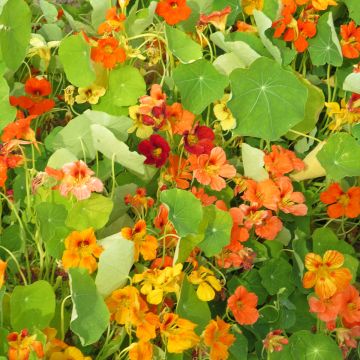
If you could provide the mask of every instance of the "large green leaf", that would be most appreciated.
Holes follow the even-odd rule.
[[[355,21],[357,25],[360,25],[360,2],[357,0],[343,0],[343,1],[346,5],[348,8],[350,17]]]
[[[313,252],[322,255],[328,250],[336,250],[344,254],[353,254],[354,250],[352,246],[343,240],[340,240],[332,230],[326,227],[324,228],[319,228],[314,231],[312,235],[313,243]]]
[[[16,332],[26,328],[31,329],[35,328],[40,329],[47,327],[54,316],[55,312],[55,295],[52,287],[48,282],[41,280],[30,285],[24,286],[16,286],[14,289],[10,299],[10,314],[11,326]]]
[[[318,87],[312,84],[307,80],[303,78],[300,78],[300,81],[305,85],[308,90],[308,96],[305,109],[305,116],[303,120],[298,124],[291,129],[306,134],[314,129],[317,122],[321,113],[325,103],[325,99],[323,91]],[[300,135],[290,132],[285,136],[291,140],[295,139]]]
[[[91,0],[89,1],[93,9],[91,13],[91,20],[92,24],[96,30],[101,23],[104,22],[107,10],[112,6],[112,1],[110,0]]]
[[[198,325],[195,330],[196,334],[201,334],[204,329],[211,319],[211,313],[207,302],[201,301],[197,296],[193,286],[186,278],[182,284],[180,296],[178,302],[176,309],[176,312],[179,316],[191,321]]]
[[[339,360],[343,359],[340,348],[338,347],[337,343],[328,336],[324,334],[313,334],[309,331],[302,330],[295,333],[290,337],[290,352],[294,360],[304,360],[302,359],[311,360]]]
[[[206,107],[216,100],[222,98],[225,88],[228,84],[228,78],[217,71],[212,64],[203,59],[190,64],[182,64],[175,69],[173,73],[173,79],[181,94],[183,104],[186,109],[196,114],[200,114]]]
[[[76,86],[81,87],[85,87],[91,85],[95,81],[96,75],[90,59],[90,45],[85,40],[81,34],[76,35],[72,35],[62,40],[59,50],[59,57],[62,64],[63,64],[65,73],[69,81]]]
[[[329,137],[326,143],[317,155],[317,157],[322,166],[326,171],[327,176],[335,180],[339,180],[347,176],[360,176],[360,145],[352,136],[346,133],[335,133]]]
[[[230,346],[229,351],[229,356],[228,360],[247,360],[248,358],[248,341],[246,337],[242,333],[238,332],[234,332],[235,338],[235,342]]]
[[[23,0],[8,0],[4,6],[0,18],[0,41],[2,56],[8,68],[15,71],[20,66],[26,55],[27,47],[29,43],[31,34],[31,12],[27,3]]]
[[[125,239],[118,233],[101,240],[100,243],[104,249],[100,256],[99,261],[97,275],[95,281],[96,286],[100,294],[104,297],[108,296],[113,291],[124,286],[127,280],[129,272],[134,262],[134,246],[133,242]]]
[[[120,107],[133,105],[137,103],[139,97],[146,93],[146,85],[144,80],[138,69],[134,68],[135,67],[129,65],[125,65],[111,71],[109,78],[108,96],[112,99],[112,101],[115,105]]]
[[[49,157],[48,161],[47,166],[57,169],[61,169],[64,164],[76,161],[78,160],[77,158],[72,152],[65,148],[59,148]]]
[[[166,30],[165,32],[168,43],[169,48],[173,55],[177,57],[182,63],[189,63],[199,59],[202,57],[202,50],[201,46],[190,38],[190,36],[179,30],[173,27],[166,25]]]
[[[9,87],[6,80],[3,77],[0,72],[0,112],[1,116],[0,123],[0,131],[2,131],[4,127],[14,120],[16,116],[16,107],[11,106],[9,100]]]
[[[111,199],[98,194],[93,193],[91,198],[77,202],[70,210],[68,213],[68,216],[66,220],[66,225],[71,228],[78,230],[83,230],[87,228],[92,227],[96,230],[101,228],[106,225],[113,207],[113,203]]]
[[[281,258],[277,259],[272,259],[267,262],[259,271],[262,280],[261,283],[266,289],[270,295],[274,295],[278,293],[282,289],[286,289],[287,294],[291,293],[294,286],[292,278],[292,267],[288,262]]]
[[[162,191],[160,197],[160,201],[168,206],[169,210],[169,219],[174,225],[178,235],[182,237],[191,234],[196,234],[198,230],[203,214],[203,209],[200,201],[190,192],[179,189],[172,189],[170,190]]]
[[[269,178],[269,174],[264,167],[264,160],[265,152],[257,148],[251,146],[243,142],[241,148],[242,150],[242,156],[244,171],[244,175],[248,178],[254,179],[256,181],[260,181],[265,180]]]
[[[204,218],[208,220],[208,225],[205,232],[204,240],[198,245],[204,252],[206,256],[210,257],[218,254],[222,249],[224,247],[230,243],[230,239],[231,231],[233,223],[232,219],[229,213],[225,211],[219,209],[213,205],[209,205],[211,206],[204,207]]]
[[[308,92],[306,88],[291,71],[285,70],[273,60],[263,57],[258,59],[251,65],[249,69],[238,69],[233,72],[230,77],[232,92],[232,100],[227,104],[237,120],[237,127],[232,131],[237,135],[248,136],[252,136],[268,140],[276,140],[294,126],[299,123],[304,119],[307,96]]]
[[[318,22],[317,27],[317,33],[315,37],[309,40],[309,51],[311,60],[314,66],[319,66],[329,64],[335,66],[341,66],[343,61],[342,51],[340,45],[334,26],[332,13],[328,12],[321,16]]]
[[[71,295],[73,304],[73,307],[70,327],[73,332],[78,335],[83,346],[95,343],[106,329],[109,323],[110,315],[103,299],[97,290],[94,282],[86,269],[78,268],[71,268],[69,271]]]

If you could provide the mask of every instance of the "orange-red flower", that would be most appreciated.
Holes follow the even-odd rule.
[[[309,301],[310,313],[316,313],[317,317],[324,322],[335,321],[342,307],[343,303],[343,297],[341,293],[337,293],[331,297],[327,299],[317,298],[313,296],[309,298],[308,303]]]
[[[46,96],[50,95],[52,90],[50,82],[43,78],[34,78],[30,78],[26,81],[24,89],[27,96],[22,96],[16,97],[14,96],[10,96],[10,101],[11,105],[16,106],[28,111],[29,115],[40,115],[51,110],[55,105],[54,100],[45,98]]]
[[[228,349],[235,341],[235,336],[230,333],[230,324],[228,324],[224,321],[217,315],[216,320],[211,320],[205,329],[203,335],[204,339],[204,343],[210,348],[210,360],[226,360],[229,354]]]
[[[27,117],[20,117],[16,120],[5,127],[2,134],[1,139],[4,143],[14,139],[19,139],[28,140],[34,143],[35,139],[35,132],[30,128],[31,121],[37,116],[31,115]]]
[[[303,286],[306,288],[310,288],[315,287],[315,292],[321,299],[327,299],[334,295],[337,292],[342,290],[348,286],[352,278],[351,272],[347,268],[343,268],[342,266],[344,262],[344,256],[336,250],[327,250],[323,257],[314,253],[308,253],[305,258],[305,266],[308,271],[305,274],[303,278]]]
[[[200,339],[196,334],[194,330],[197,325],[190,321],[186,319],[180,318],[177,314],[171,313],[165,313],[163,317],[162,321],[160,325],[160,332],[161,336],[165,339],[167,346],[167,351],[170,353],[181,353],[197,345]]]
[[[341,42],[342,52],[345,58],[355,59],[360,56],[360,26],[356,27],[355,22],[351,21],[349,24],[341,25],[340,29],[340,33],[342,38]]]
[[[174,103],[171,105],[166,105],[166,120],[170,123],[171,129],[173,134],[177,134],[182,135],[186,131],[190,131],[192,127],[193,123],[195,119],[195,115],[187,110],[183,108],[183,106],[179,103]]]
[[[176,246],[178,239],[178,237],[172,235],[177,235],[176,231],[173,225],[169,220],[169,211],[167,207],[162,204],[159,206],[159,210],[157,215],[154,219],[154,224],[155,228],[159,229],[161,232],[160,234],[162,235],[166,234],[164,240],[165,240],[165,244],[166,248]]]
[[[113,8],[108,9],[106,15],[106,21],[100,24],[98,28],[98,33],[102,35],[102,34],[120,31],[124,29],[124,21],[127,17],[122,13],[117,15],[117,11],[116,7],[111,7]]]
[[[97,46],[91,49],[91,59],[96,62],[102,63],[105,68],[111,69],[115,67],[119,63],[125,62],[126,58],[126,54],[124,49],[119,46],[118,40],[112,37],[97,40]]]
[[[77,267],[84,268],[88,270],[90,274],[94,272],[97,268],[96,258],[98,258],[103,250],[103,248],[97,244],[96,239],[93,228],[89,228],[82,231],[73,231],[65,240],[65,250],[62,257],[62,261],[63,265],[66,270],[72,267]]]
[[[7,262],[3,261],[0,258],[0,290],[4,284],[5,280],[4,281],[5,277],[5,273],[7,265]]]
[[[270,353],[275,352],[273,351],[278,352],[282,350],[284,345],[288,344],[288,339],[283,335],[282,334],[283,331],[279,329],[276,330],[274,330],[267,334],[266,338],[263,341],[264,348]]]
[[[253,33],[257,33],[257,28],[255,26],[247,24],[246,22],[238,20],[236,24],[237,31],[242,32]]]
[[[174,25],[189,18],[191,13],[191,8],[186,4],[186,0],[160,0],[156,8],[156,14],[164,18],[167,24]]]
[[[36,355],[40,359],[44,357],[44,352],[42,342],[35,339],[38,336],[34,335],[30,336],[27,330],[25,329],[19,333],[15,332],[10,333],[7,337],[8,345],[9,346],[8,353],[8,360],[28,360],[32,352]]]
[[[203,206],[207,206],[211,205],[217,200],[216,196],[211,196],[205,193],[205,190],[202,188],[196,188],[194,185],[191,189],[191,191],[195,196],[197,198],[200,200]]]
[[[239,286],[235,291],[233,295],[228,298],[227,306],[232,312],[237,322],[241,325],[249,325],[254,324],[258,320],[259,314],[258,310],[256,309],[258,298],[254,293],[248,292],[244,286]]]
[[[345,290],[341,292],[342,300],[342,307],[340,311],[340,315],[343,321],[347,327],[351,327],[355,324],[360,322],[360,298],[359,291],[355,287],[350,285]]]
[[[231,12],[231,8],[232,7],[228,6],[223,9],[223,10],[219,11],[215,11],[207,15],[203,14],[201,14],[199,22],[203,25],[211,24],[221,31],[224,31],[226,26],[227,19],[229,15]]]
[[[284,175],[293,171],[299,171],[304,169],[305,165],[301,159],[297,158],[294,152],[286,149],[278,145],[272,145],[272,151],[265,154],[264,159],[265,167],[268,172],[274,177],[279,177]]]
[[[127,227],[122,228],[121,233],[125,239],[133,241],[134,245],[134,260],[137,261],[139,260],[140,253],[145,260],[152,260],[156,258],[156,252],[158,247],[158,243],[157,239],[153,236],[146,233],[146,222],[143,220],[139,220],[134,226],[133,228]]]
[[[141,212],[143,209],[146,211],[154,205],[154,199],[146,196],[146,189],[140,187],[136,189],[136,191],[135,195],[127,194],[124,198],[124,200],[125,204],[130,206]]]
[[[327,209],[327,213],[330,218],[338,218],[344,216],[351,218],[357,218],[360,214],[360,187],[352,187],[346,192],[343,191],[338,183],[332,183],[328,189],[320,194],[320,200],[325,204],[330,205]]]
[[[142,341],[138,341],[140,342],[135,342],[131,344],[129,352],[129,359],[132,360],[152,360],[153,358],[153,346],[150,342]]]
[[[211,150],[210,155],[204,154],[194,158],[191,161],[194,172],[194,176],[198,181],[200,183],[204,185],[209,185],[211,189],[218,191],[222,190],[226,187],[226,183],[224,178],[233,178],[236,174],[236,170],[234,166],[227,163],[225,151],[220,147],[216,147]]]
[[[177,155],[170,153],[168,160],[169,163],[163,176],[165,181],[175,182],[177,187],[181,189],[187,189],[190,185],[193,176],[189,168],[189,163],[187,159],[181,158]]]
[[[220,255],[217,260],[219,266],[226,269],[232,267],[239,268],[243,268],[246,270],[250,270],[253,266],[254,261],[256,257],[256,253],[250,248],[245,247],[241,245],[238,250],[234,250],[229,246],[225,247],[222,251]]]

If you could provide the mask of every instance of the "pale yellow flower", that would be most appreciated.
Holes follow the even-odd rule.
[[[241,5],[243,10],[246,15],[253,15],[253,11],[256,9],[257,10],[263,10],[264,0],[241,0]]]
[[[87,102],[91,104],[97,104],[99,100],[99,98],[105,94],[106,90],[105,88],[94,84],[93,85],[83,88],[78,88],[78,94],[75,99],[76,103],[81,104]]]
[[[329,117],[333,120],[330,124],[329,127],[330,130],[335,131],[340,130],[344,125],[348,124],[352,124],[360,122],[360,113],[353,111],[349,111],[349,110],[344,99],[342,99],[341,104],[334,102],[324,103],[327,108],[327,113]]]
[[[64,100],[67,104],[71,106],[74,105],[75,99],[73,95],[74,95],[75,87],[72,85],[68,85],[64,90]]]
[[[142,121],[142,116],[139,112],[139,105],[129,106],[129,115],[130,117],[133,121],[133,125],[128,129],[128,133],[132,133],[136,130],[136,136],[141,139],[146,139],[150,137],[152,135],[153,131],[153,127],[151,126],[145,125]]]
[[[215,103],[214,109],[213,109],[215,117],[220,121],[221,126],[223,130],[230,130],[236,127],[236,120],[230,110],[227,106],[227,102],[228,102],[230,98],[230,94],[225,94],[221,100]]]

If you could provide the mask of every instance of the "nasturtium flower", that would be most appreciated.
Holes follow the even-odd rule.
[[[243,286],[239,286],[235,291],[228,299],[227,305],[233,314],[237,322],[241,325],[252,325],[257,321],[259,317],[259,313],[256,308],[258,301],[258,297],[254,293],[250,292]]]
[[[64,90],[64,99],[65,103],[71,106],[74,105],[75,101],[74,93],[75,91],[75,87],[72,85],[68,85]]]
[[[130,117],[133,121],[133,125],[128,129],[128,133],[132,133],[135,132],[137,137],[141,139],[145,139],[149,138],[152,134],[154,130],[153,131],[153,126],[148,124],[149,123],[144,123],[143,119],[143,115],[139,112],[139,105],[129,106],[129,115]]]
[[[153,346],[150,342],[144,341],[138,341],[140,342],[135,342],[130,345],[129,354],[129,359],[132,360],[152,360],[153,358]]]
[[[174,25],[189,18],[191,13],[191,8],[187,5],[186,0],[160,0],[157,5],[156,10],[156,14],[164,18],[165,22],[170,25]]]
[[[177,188],[184,189],[189,188],[191,181],[193,177],[191,172],[189,168],[189,163],[187,159],[181,158],[178,155],[170,153],[168,160],[168,165],[163,175],[163,180],[170,182],[175,183]]]
[[[253,15],[254,10],[262,10],[264,5],[264,0],[241,0],[241,5],[243,10],[246,15]]]
[[[86,356],[77,348],[73,346],[68,346],[67,348],[62,351],[57,352],[53,352],[49,358],[49,360],[91,360],[91,356]]]
[[[97,104],[99,100],[99,98],[103,96],[107,90],[103,87],[95,84],[93,84],[89,86],[84,88],[78,88],[78,94],[75,98],[76,103],[80,104],[88,102],[90,104]]]
[[[308,253],[305,258],[305,266],[308,271],[305,274],[303,278],[303,284],[304,288],[315,288],[315,292],[320,298],[325,299],[329,298],[335,294],[335,293],[344,289],[349,285],[352,278],[350,270],[346,268],[342,267],[344,262],[344,257],[340,252],[333,250],[327,250],[322,258],[320,255],[313,253]]]
[[[170,151],[170,146],[164,138],[157,134],[152,134],[148,140],[144,140],[139,143],[138,148],[138,152],[146,157],[145,164],[153,165],[159,168],[163,166],[166,162],[168,158]]]
[[[94,272],[97,268],[96,258],[98,258],[103,250],[101,246],[97,244],[96,239],[93,228],[89,228],[82,231],[74,231],[64,240],[65,248],[62,258],[62,263],[65,269],[67,270],[72,267],[77,267],[84,268],[88,270],[90,274]]]
[[[356,101],[349,102],[353,99],[353,95],[352,97],[347,105],[344,99],[341,100],[340,104],[336,102],[330,102],[325,104],[327,111],[328,116],[333,120],[329,125],[329,129],[333,131],[339,131],[343,126],[348,124],[351,125],[360,122],[360,114],[359,110],[360,106],[356,106]],[[355,107],[353,106],[355,102]]]
[[[112,37],[107,38],[99,39],[96,46],[91,49],[91,59],[96,62],[100,63],[106,68],[111,69],[115,67],[119,63],[124,63],[126,59],[126,55],[125,51],[119,44],[118,40]]]
[[[275,352],[273,351],[278,352],[282,350],[284,345],[288,344],[288,339],[283,335],[283,331],[279,329],[277,329],[268,333],[266,337],[263,341],[263,345],[266,350],[270,353]]]
[[[211,150],[210,155],[206,154],[203,154],[197,157],[193,158],[192,163],[192,168],[194,171],[194,176],[199,183],[203,185],[209,185],[211,189],[216,191],[220,191],[226,187],[226,183],[224,178],[233,178],[236,174],[236,168],[232,165],[228,164],[226,157],[225,151],[220,147],[216,147]]]
[[[160,326],[160,331],[161,337],[165,340],[168,353],[181,353],[195,346],[199,343],[200,339],[196,334],[194,330],[197,325],[190,321],[186,319],[180,318],[177,314],[171,313],[164,313]]]
[[[157,305],[160,304],[166,294],[171,293],[179,294],[180,289],[180,285],[182,278],[182,264],[177,264],[171,267],[167,267],[163,269],[149,269],[140,274],[135,274],[133,278],[133,283],[141,283],[140,292],[144,295],[146,295],[146,299],[148,303]]]
[[[295,0],[298,5],[302,5],[307,4],[312,5],[312,7],[316,10],[321,11],[325,10],[330,6],[336,6],[337,4],[338,3],[334,0]]]
[[[184,132],[184,144],[185,150],[192,154],[198,155],[205,154],[209,154],[214,147],[215,134],[212,129],[204,125],[199,126],[197,123],[194,128],[189,131]]]
[[[221,31],[225,31],[227,19],[229,15],[231,12],[231,8],[232,7],[228,6],[223,9],[223,10],[219,11],[215,11],[207,15],[203,14],[200,15],[200,19],[199,21],[201,25],[204,25],[211,24],[216,28]]]
[[[139,220],[134,226],[133,228],[127,227],[122,228],[121,233],[125,239],[133,241],[134,245],[134,262],[139,260],[140,253],[145,260],[152,260],[156,258],[156,254],[158,246],[158,242],[155,237],[146,233],[146,222],[143,220]]]
[[[7,262],[0,259],[0,289],[1,289],[5,282],[5,273],[7,266]]]
[[[216,320],[211,320],[204,330],[203,336],[205,345],[210,348],[210,360],[227,360],[229,355],[228,351],[229,347],[234,343],[236,339],[234,335],[230,333],[230,324],[228,324],[224,321],[217,315]]]
[[[221,100],[215,103],[213,110],[215,115],[216,119],[220,121],[221,128],[225,131],[228,130],[234,129],[236,126],[236,120],[233,115],[231,111],[227,106],[227,102],[231,99],[229,94],[225,94]]]
[[[342,293],[336,293],[331,297],[326,299],[320,298],[314,297],[316,296],[311,296],[308,301],[309,303],[310,312],[315,313],[318,318],[322,321],[327,322],[336,320],[337,317],[342,307],[343,303],[343,298]]]
[[[239,21],[241,20],[237,21],[236,26],[238,32],[255,33],[259,32],[258,31],[256,26],[250,25],[243,21]]]
[[[197,291],[196,293],[199,299],[203,301],[210,301],[214,299],[215,295],[215,291],[220,291],[222,287],[220,281],[214,276],[214,272],[209,269],[204,267],[205,266],[201,266],[197,269],[192,271],[190,275],[188,276],[188,280],[193,284],[198,285]]]
[[[344,192],[338,183],[333,183],[325,191],[320,194],[320,200],[325,204],[329,205],[327,209],[327,213],[330,218],[338,218],[342,216],[345,216],[349,218],[357,218],[360,214],[360,187],[355,186],[350,188],[347,192]]]
[[[102,35],[106,33],[116,32],[120,31],[124,29],[124,22],[126,18],[126,16],[122,13],[117,15],[117,11],[116,7],[112,7],[107,10],[106,15],[106,21],[100,24],[98,28],[98,34]]]
[[[161,204],[159,207],[158,212],[153,222],[155,227],[156,228],[160,230],[160,233],[163,238],[164,239],[166,248],[168,248],[175,247],[178,241],[178,238],[177,233],[173,224],[169,220],[169,211],[167,207],[165,205]]]
[[[176,102],[171,105],[166,105],[166,119],[170,126],[173,134],[177,134],[181,135],[185,132],[191,130],[193,123],[195,119],[195,115],[189,111],[183,108],[182,104]]]
[[[342,52],[345,58],[354,59],[359,58],[360,54],[360,26],[356,27],[355,21],[352,21],[348,24],[341,25],[340,30],[341,38],[342,36],[341,43]]]
[[[35,339],[38,337],[35,335],[29,336],[28,330],[24,329],[20,333],[14,332],[7,335],[7,340],[9,349],[8,350],[8,360],[28,360],[31,354],[35,354],[40,359],[44,357],[44,350],[41,341]]]
[[[343,321],[347,327],[352,327],[353,324],[359,324],[360,320],[360,298],[359,291],[353,286],[351,285],[346,288],[340,293],[342,298],[342,306],[340,310],[340,315]]]
[[[8,124],[3,130],[3,133],[0,139],[4,142],[8,142],[14,139],[20,139],[27,140],[32,142],[36,142],[35,136],[35,132],[30,128],[31,122],[37,117],[33,115],[27,116],[29,117],[24,117],[22,113],[19,110],[18,115],[18,119],[13,122]]]

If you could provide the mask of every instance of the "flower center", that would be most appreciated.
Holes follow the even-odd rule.
[[[198,142],[198,137],[195,135],[188,135],[188,138],[187,138],[189,145],[191,145],[192,146],[197,144]]]
[[[338,203],[342,205],[343,207],[347,207],[350,199],[349,200],[349,196],[346,194],[344,194],[340,196],[338,200]]]
[[[106,45],[104,48],[104,52],[108,54],[112,54],[113,53],[113,49],[110,45]]]
[[[161,156],[162,152],[162,148],[157,148],[152,151],[152,155],[156,158],[159,158]]]
[[[170,6],[174,9],[175,9],[179,6],[178,5],[176,1],[174,1],[170,3]]]

